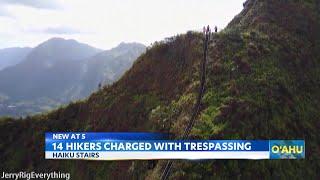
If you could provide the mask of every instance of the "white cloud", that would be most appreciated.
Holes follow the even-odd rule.
[[[34,33],[41,33],[53,35],[72,35],[76,34],[87,33],[67,26],[54,26],[52,27],[48,27],[44,29],[37,29],[33,28],[29,29],[29,32]]]
[[[52,0],[0,0],[0,5],[19,5],[31,7],[41,9],[56,9],[60,7],[59,3],[56,2],[58,1]]]
[[[12,40],[6,36],[7,42],[0,45],[0,48],[13,45],[20,46],[34,46],[54,36],[57,36],[70,39],[71,38],[87,43],[94,46],[106,49],[114,46],[123,41],[135,41],[147,44],[180,33],[184,33],[189,30],[198,30],[205,24],[216,25],[221,28],[226,26],[229,21],[237,14],[241,11],[244,0],[230,0],[226,1],[216,0],[120,0],[79,0],[73,1],[57,0],[51,1],[62,7],[58,10],[54,10],[45,8],[49,4],[35,5],[30,5],[31,0],[26,0],[23,5],[16,6],[12,5],[7,7],[6,10],[16,17],[9,22],[0,16],[0,25],[8,25],[4,30],[0,28],[0,40],[3,33],[10,31]],[[74,30],[74,33],[63,33],[63,28],[70,31]],[[30,29],[35,29],[40,31],[30,31]],[[81,33],[83,32],[92,32],[90,33]],[[54,31],[61,33],[53,33]]]
[[[0,17],[11,17],[11,14],[10,13],[5,6],[0,6]]]

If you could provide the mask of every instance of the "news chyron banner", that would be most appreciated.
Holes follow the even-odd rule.
[[[305,158],[305,144],[304,140],[168,140],[167,135],[155,133],[85,133],[45,133],[45,159],[70,159],[93,160],[143,160],[166,159],[253,159],[257,160],[262,159],[301,159]]]

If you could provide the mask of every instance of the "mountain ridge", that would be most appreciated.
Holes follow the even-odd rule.
[[[87,97],[91,93],[98,88],[99,82],[102,85],[110,84],[125,72],[132,64],[132,63],[145,49],[144,45],[136,43],[120,45],[110,50],[103,51],[91,47],[73,40],[65,40],[61,38],[54,38],[48,40],[34,48],[26,58],[20,63],[0,71],[0,91],[1,95],[5,100],[1,103],[7,106],[14,106],[26,104],[31,104],[39,113],[41,106],[47,107],[46,102],[48,100],[48,105],[56,107],[61,104]],[[0,106],[0,114],[5,111],[13,111],[7,108],[2,109]],[[16,111],[23,111],[21,108]],[[78,50],[81,51],[79,56]],[[36,107],[38,103],[40,107]],[[26,107],[24,109],[31,109]],[[88,52],[85,51],[89,48]]]
[[[175,179],[224,179],[228,178],[249,179],[294,179],[298,178],[317,179],[320,164],[317,160],[319,153],[319,112],[317,108],[320,100],[320,54],[319,37],[314,30],[320,30],[319,21],[313,21],[313,17],[319,18],[314,8],[318,1],[306,1],[248,0],[244,10],[230,24],[227,28],[213,36],[214,46],[209,46],[209,57],[206,87],[201,109],[201,113],[191,133],[191,138],[198,139],[306,139],[306,159],[299,161],[253,161],[243,160],[199,161],[175,161],[170,178]],[[59,132],[68,131],[153,131],[169,133],[178,136],[189,118],[199,82],[199,66],[202,56],[202,41],[203,35],[197,32],[190,32],[173,38],[169,41],[158,42],[135,61],[131,69],[116,82],[94,93],[85,101],[77,102],[47,114],[27,118],[23,121],[8,119],[0,120],[0,130],[10,137],[1,139],[0,150],[3,154],[1,168],[9,171],[25,169],[50,170],[61,169],[72,173],[72,177],[79,179],[103,179],[107,178],[146,179],[158,179],[166,161],[156,161],[154,166],[150,167],[148,161],[100,162],[76,161],[45,161],[43,155],[44,138],[42,132],[51,131]],[[307,13],[307,9],[312,16],[302,16],[293,12]],[[18,136],[29,137],[22,140]]]
[[[0,49],[0,58],[1,56],[0,63],[0,71],[8,67],[13,66],[19,63],[24,60],[24,59],[28,53],[32,50],[32,48],[26,47],[10,47],[12,48],[8,48]]]
[[[53,38],[52,38],[35,47],[31,53],[26,57],[27,61],[38,61],[38,59],[44,59],[45,61],[64,60],[79,60],[83,59],[88,58],[102,51],[101,49],[98,49],[83,43],[79,43],[79,42],[73,39]]]

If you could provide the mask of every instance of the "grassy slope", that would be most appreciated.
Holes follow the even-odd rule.
[[[318,132],[320,125],[319,121],[320,115],[318,108],[320,101],[320,49],[319,22],[318,14],[312,9],[316,5],[312,2],[279,1],[275,0],[268,3],[261,1],[250,1],[244,11],[230,23],[227,29],[220,33],[216,38],[216,46],[211,49],[212,62],[209,67],[207,86],[202,114],[193,130],[194,138],[235,139],[306,139],[307,160],[293,161],[211,161],[192,162],[182,161],[177,162],[171,178],[252,178],[256,179],[293,178],[299,178],[315,179],[318,175],[320,152],[320,136]],[[154,171],[149,172],[148,177],[157,177],[162,163],[159,164]],[[166,117],[181,117],[180,122],[184,118],[170,110]],[[173,102],[170,109],[185,109],[183,104],[177,107],[177,103]],[[172,132],[176,132],[179,122],[173,122]],[[156,113],[168,112],[165,106],[162,111]],[[184,94],[180,99],[186,98],[190,94]],[[160,119],[165,119],[162,114]]]
[[[273,0],[268,2],[251,0],[241,14],[233,20],[225,30],[214,37],[215,47],[211,45],[205,96],[201,114],[192,132],[193,138],[250,139],[306,139],[307,147],[307,160],[295,161],[204,161],[198,162],[176,161],[171,178],[208,178],[213,176],[218,178],[235,177],[241,178],[286,177],[303,177],[316,178],[317,174],[315,170],[320,168],[318,160],[320,155],[318,128],[320,113],[317,109],[320,99],[320,64],[319,29],[319,19],[314,9],[317,5],[312,1],[283,1]],[[0,149],[1,159],[0,170],[57,170],[70,171],[75,179],[87,179],[94,176],[101,179],[108,177],[127,177],[153,178],[157,177],[165,161],[159,161],[154,169],[148,169],[149,163],[144,161],[104,162],[72,161],[43,161],[43,132],[48,131],[155,131],[170,132],[177,135],[181,134],[195,99],[199,76],[198,68],[201,57],[201,34],[189,33],[155,45],[137,60],[132,68],[117,83],[94,94],[87,101],[75,103],[46,115],[31,117],[23,121],[7,119],[0,122]]]

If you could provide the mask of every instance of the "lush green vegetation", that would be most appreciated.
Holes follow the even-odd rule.
[[[220,161],[176,161],[170,177],[174,179],[224,179],[228,178],[245,179],[317,179],[318,175],[320,153],[319,149],[320,139],[318,131],[320,114],[318,110],[320,99],[320,34],[320,27],[316,1],[257,1],[251,0],[242,13],[232,21],[225,30],[215,35],[210,49],[205,96],[204,95],[201,112],[192,131],[191,138],[218,139],[306,139],[307,160],[291,161]],[[199,65],[202,54],[202,35],[194,32],[190,32],[185,35],[180,35],[155,44],[135,62],[133,66],[118,82],[95,93],[86,101],[74,103],[50,113],[28,118],[22,121],[7,119],[0,120],[1,137],[0,142],[1,163],[0,168],[6,170],[59,170],[71,172],[74,179],[103,179],[107,177],[120,178],[154,179],[159,177],[165,161],[157,161],[154,167],[151,162],[143,161],[103,162],[73,161],[44,161],[43,156],[43,132],[48,131],[152,131],[170,132],[179,138],[190,116],[199,83]]]

